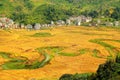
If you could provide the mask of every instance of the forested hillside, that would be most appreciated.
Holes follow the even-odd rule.
[[[99,18],[97,17],[106,16],[104,17],[109,18],[115,20],[119,20],[120,18],[120,9],[119,4],[120,6],[120,0],[0,0],[0,16],[6,16],[11,18],[17,22],[28,24],[29,23],[37,23],[35,22],[44,23],[49,23],[52,19],[53,21],[60,20],[64,20],[70,16],[76,16],[81,15],[90,16],[94,18]]]

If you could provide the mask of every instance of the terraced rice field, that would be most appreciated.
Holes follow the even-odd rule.
[[[54,28],[46,30],[40,30],[36,31],[32,30],[32,31],[18,29],[12,30],[0,30],[0,76],[0,80],[57,80],[62,74],[69,73],[73,74],[78,73],[95,73],[98,68],[100,64],[105,63],[105,61],[109,59],[113,59],[114,61],[115,55],[120,53],[120,30],[111,28],[107,28],[103,27],[102,28],[88,27],[56,27],[58,28]]]

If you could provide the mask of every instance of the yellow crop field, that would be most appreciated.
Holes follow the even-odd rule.
[[[100,64],[105,63],[107,59],[110,59],[115,57],[116,53],[120,51],[120,31],[119,29],[100,27],[101,28],[95,27],[77,27],[71,26],[73,27],[58,27],[50,29],[42,30],[31,30],[20,29],[4,30],[0,29],[0,66],[0,80],[58,80],[59,77],[64,74],[67,73],[73,74],[78,73],[95,73],[98,68]],[[22,59],[24,58],[27,59],[19,64],[15,65],[18,68],[15,68],[7,63],[7,62],[12,61],[12,65],[19,58]],[[36,67],[34,65],[36,61],[40,62],[40,65]],[[46,52],[46,55],[42,54]],[[22,68],[19,66],[23,65]]]

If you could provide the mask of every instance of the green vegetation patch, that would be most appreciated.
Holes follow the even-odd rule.
[[[77,56],[81,54],[81,53],[76,54],[78,53],[74,54],[76,53],[66,52],[62,51],[67,47],[54,46],[49,46],[47,47],[42,47],[35,49],[38,50],[39,53],[41,53],[46,50],[52,53],[50,54],[54,56],[56,55],[69,56]],[[84,52],[84,51],[83,50],[83,52]]]
[[[110,39],[100,39],[103,41],[112,41],[120,43],[120,40],[116,40]]]
[[[33,37],[51,37],[52,35],[50,33],[46,32],[39,32],[41,33],[36,33],[30,36]]]
[[[83,33],[81,34],[88,35],[93,35],[91,36],[96,35],[107,36],[113,36],[109,34],[104,34],[92,33]]]
[[[25,63],[28,59],[24,57],[20,56],[21,57],[17,57],[13,58],[14,57],[9,57],[9,61],[4,63],[1,65],[2,69],[8,70],[11,69],[24,69],[26,65]]]
[[[100,52],[99,50],[95,49],[92,51],[93,53],[92,57],[93,56],[99,58],[103,58],[99,56]]]
[[[17,59],[15,60],[11,60],[3,64],[2,65],[2,69],[6,70],[13,69],[24,69],[26,65],[25,65],[24,61],[25,62],[24,60]]]
[[[10,58],[10,54],[5,52],[0,52],[0,56],[1,56],[6,59],[9,59]]]
[[[1,65],[2,69],[6,70],[17,69],[35,69],[40,68],[44,66],[50,62],[51,58],[51,56],[46,53],[44,53],[44,57],[46,57],[41,61],[36,60],[34,61],[30,64],[27,63],[31,61],[30,60],[26,60],[16,59],[18,58],[14,59],[10,60],[11,61],[5,62],[5,63]]]
[[[46,50],[50,52],[54,55],[58,55],[67,56],[75,56],[75,54],[73,53],[67,53],[62,51],[66,48],[65,47],[55,46],[47,46],[49,47],[45,47],[37,48],[38,52],[40,52],[40,53]]]
[[[33,64],[27,65],[26,64],[26,68],[31,69],[35,69],[43,67],[49,63],[52,58],[50,55],[44,52],[43,54],[45,58],[41,61],[37,61],[37,60],[32,63]]]
[[[115,42],[119,42],[120,44],[120,40],[114,40]]]
[[[10,55],[9,54],[4,52],[0,52],[0,55],[4,58],[8,59],[10,60],[6,62],[1,65],[2,69],[6,70],[17,69],[36,69],[44,66],[49,63],[52,57],[48,54],[46,52],[42,52],[43,56],[44,54],[44,59],[41,61],[37,61],[39,60],[32,61],[28,60],[28,58],[20,56],[18,57],[10,57]],[[31,62],[33,63],[30,63]]]
[[[113,46],[104,42],[102,42],[102,39],[93,39],[95,40],[90,40],[90,42],[96,43],[101,45],[107,48],[110,48],[111,50],[117,48]]]
[[[46,47],[42,47],[35,49],[39,51],[37,52],[42,52],[46,50],[53,52],[51,53],[57,54],[61,52],[63,50],[64,50],[65,47],[55,46],[50,46]]]
[[[80,54],[84,54],[88,52],[90,50],[88,49],[80,49],[79,52]]]
[[[60,52],[59,54],[63,56],[78,56],[79,54],[72,53],[66,52]]]
[[[112,59],[113,57],[113,55],[117,54],[119,51],[115,49],[117,48],[113,46],[102,41],[106,40],[108,39],[93,39],[95,40],[90,40],[90,42],[99,44],[100,45],[104,47],[105,47],[105,49],[109,52],[110,56],[109,54],[108,59]],[[112,41],[116,41],[114,40],[109,40]]]
[[[68,31],[71,33],[80,33],[84,35],[93,35],[91,36],[95,35],[108,36],[113,36],[110,34],[103,34],[90,32],[86,32],[76,31]]]
[[[90,49],[82,49],[78,50],[76,53],[66,52],[60,52],[59,54],[63,56],[79,56],[79,55],[87,53],[89,50]]]

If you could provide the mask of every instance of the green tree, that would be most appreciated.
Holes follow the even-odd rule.
[[[114,10],[114,11],[111,15],[111,17],[117,20],[119,20],[120,18],[120,8],[116,7]]]

